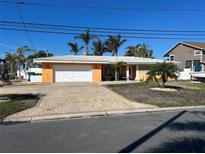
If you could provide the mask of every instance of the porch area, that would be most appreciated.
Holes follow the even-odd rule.
[[[130,81],[134,80],[133,81],[138,79],[139,68],[138,65],[132,65],[124,64],[118,65],[114,65],[108,64],[110,65],[102,65],[102,81]]]

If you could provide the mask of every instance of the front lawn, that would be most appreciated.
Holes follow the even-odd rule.
[[[7,116],[15,113],[26,109],[35,106],[38,101],[39,97],[37,95],[29,94],[9,94],[7,95],[0,95],[0,99],[5,98],[9,100],[7,101],[3,101],[1,100],[0,105],[0,120],[1,120]]]
[[[188,106],[205,105],[205,83],[192,83],[189,81],[183,82],[177,81],[173,86],[178,85],[179,87],[177,91],[173,92],[158,91],[154,91],[150,89],[150,85],[148,85],[144,82],[138,83],[111,85],[106,86],[115,92],[133,101],[140,103],[144,103],[154,105],[161,107],[169,107],[184,106]],[[171,84],[172,86],[172,82],[167,83],[170,85]]]

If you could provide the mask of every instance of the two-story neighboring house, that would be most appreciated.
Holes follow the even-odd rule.
[[[205,77],[205,42],[180,42],[175,45],[169,50],[165,53],[164,57],[167,57],[169,61],[178,61],[182,63],[177,64],[181,72],[181,79],[189,79],[192,77]]]

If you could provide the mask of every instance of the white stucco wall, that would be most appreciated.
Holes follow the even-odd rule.
[[[30,78],[30,82],[42,82],[42,76],[40,75],[31,75]]]

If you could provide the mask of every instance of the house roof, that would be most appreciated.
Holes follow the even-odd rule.
[[[124,62],[128,64],[153,64],[157,62],[163,62],[163,60],[147,58],[138,57],[122,56],[74,56],[68,55],[66,56],[55,56],[51,57],[39,58],[34,59],[34,62],[41,63],[61,63],[93,63],[108,64],[118,62]]]
[[[177,46],[181,44],[182,45],[186,46],[200,50],[201,50],[205,51],[205,42],[179,42],[176,44],[169,50],[163,55],[166,56],[167,56],[167,54],[177,47]]]

